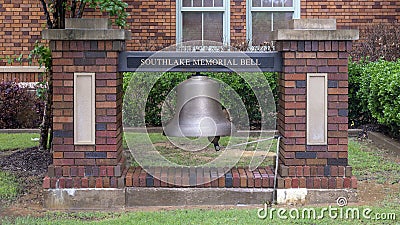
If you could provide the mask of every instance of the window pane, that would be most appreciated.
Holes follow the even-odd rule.
[[[274,0],[274,7],[292,7],[293,5],[293,0]],[[273,0],[269,0],[267,1],[271,1]]]
[[[261,7],[261,0],[252,0],[252,6],[255,7]]]
[[[280,12],[278,13],[274,13],[273,18],[273,30],[284,29],[288,29],[289,27],[289,21],[292,20],[292,13],[286,12]]]
[[[266,41],[272,41],[272,31],[280,29],[289,29],[289,21],[292,20],[293,12],[279,12],[275,13],[267,12],[252,12],[252,41],[254,46],[259,45]]]
[[[191,7],[191,0],[183,0],[183,7]]]
[[[208,40],[222,42],[223,40],[223,13],[221,12],[205,12],[203,13],[204,21],[204,40]]]
[[[273,6],[276,7],[283,7],[284,5],[285,0],[273,0]]]
[[[204,7],[213,7],[213,0],[204,0]]]
[[[193,7],[202,7],[202,0],[193,0]]]
[[[283,5],[286,7],[292,7],[293,5],[293,0],[286,0],[285,4]]]
[[[222,7],[223,5],[223,0],[214,0],[214,6],[217,7]]]
[[[271,37],[272,23],[272,13],[268,12],[253,12],[252,15],[252,41],[254,46],[262,44],[265,41],[269,41],[273,38]]]
[[[272,0],[262,0],[262,7],[272,7]]]
[[[182,19],[182,40],[183,42],[193,40],[201,40],[202,38],[202,25],[201,23],[202,19],[201,12],[183,12]]]

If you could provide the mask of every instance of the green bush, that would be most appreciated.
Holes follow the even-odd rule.
[[[394,136],[399,136],[400,120],[400,58],[398,61],[392,62],[381,60],[374,62],[367,62],[363,61],[357,62],[349,62],[349,117],[350,121],[356,121],[361,124],[378,123],[386,128],[386,130]]]
[[[144,74],[134,75],[134,73],[125,73],[124,76],[123,89],[126,93],[128,85],[138,91],[130,91],[130,99],[136,99],[135,102],[129,101],[124,101],[124,125],[129,126],[141,126],[145,125],[150,126],[159,126],[162,124],[161,115],[162,106],[171,90],[189,77],[193,73],[175,73],[169,72],[163,74],[157,81],[152,88],[148,96],[144,93],[140,92],[140,86],[152,84],[151,77]],[[235,91],[237,92],[245,106],[247,111],[250,123],[253,126],[259,126],[261,122],[261,112],[259,103],[248,82],[245,81],[243,77],[246,77],[246,80],[250,82],[252,87],[256,86],[263,90],[267,90],[268,85],[271,87],[272,93],[275,100],[275,104],[273,104],[273,109],[275,109],[275,105],[277,100],[277,73],[263,73],[264,78],[260,76],[255,76],[250,73],[240,76],[234,73],[203,73],[210,77],[219,80],[228,85]],[[139,113],[144,111],[142,108],[145,104],[145,124],[138,122],[140,117]],[[269,92],[265,92],[265,96],[261,97],[260,101],[270,99]],[[265,84],[260,80],[265,78],[269,84]],[[167,105],[172,112],[174,110],[172,106]],[[147,99],[147,102],[140,102],[141,101]],[[264,102],[263,104],[268,104],[270,103]]]
[[[349,99],[349,122],[351,128],[356,128],[366,124],[375,124],[376,120],[372,116],[368,108],[368,97],[360,93],[360,88],[363,81],[363,68],[369,63],[366,61],[359,61],[357,62],[350,59],[348,65],[349,85],[348,89]]]
[[[363,78],[360,90],[360,94],[368,98],[368,108],[373,116],[379,123],[388,127],[395,135],[399,135],[400,121],[400,58],[399,60],[392,62],[381,60],[367,64],[363,71]]]

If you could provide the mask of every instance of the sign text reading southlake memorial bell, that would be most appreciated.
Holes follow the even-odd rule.
[[[258,58],[253,59],[251,58],[198,58],[200,59],[192,58],[182,58],[178,59],[164,58],[149,58],[145,59],[141,59],[141,65],[164,66],[212,66],[216,65],[223,66],[260,66],[261,64]]]
[[[142,72],[161,72],[165,71],[180,72],[230,72],[234,71],[239,72],[257,72],[261,71],[268,72],[277,72],[281,71],[281,57],[279,52],[264,52],[260,53],[256,52],[136,52],[128,51],[126,52],[122,52],[119,57],[119,72],[126,72],[138,70]]]

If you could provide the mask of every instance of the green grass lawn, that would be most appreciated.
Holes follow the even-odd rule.
[[[7,172],[0,171],[0,200],[9,200],[14,198],[18,195],[19,189],[19,184],[15,177],[11,174]]]
[[[39,138],[39,134],[35,133],[16,133],[18,134],[10,133],[0,133],[0,151],[8,150],[21,149],[38,146],[39,142],[38,141],[34,141],[31,139],[35,138]]]
[[[389,195],[384,201],[378,202],[372,206],[353,206],[361,210],[367,208],[371,209],[372,217],[378,213],[396,213],[396,220],[378,221],[364,218],[356,219],[331,219],[327,213],[324,218],[320,219],[281,219],[277,218],[276,213],[273,220],[268,218],[264,220],[257,218],[257,209],[262,207],[262,204],[251,209],[247,208],[241,209],[191,209],[169,210],[125,212],[49,212],[37,217],[28,216],[18,217],[6,217],[0,218],[0,224],[71,224],[75,225],[84,224],[279,224],[336,224],[340,225],[367,224],[400,224],[400,208],[398,203],[400,198],[400,192],[396,195]],[[362,142],[358,142],[354,140],[349,140],[349,163],[353,168],[353,174],[359,178],[369,177],[380,182],[387,182],[391,183],[399,181],[400,171],[400,165],[392,161],[386,157],[383,151],[372,147]],[[39,137],[35,134],[23,134],[16,137],[12,134],[0,134],[0,146],[4,149],[14,149],[37,145],[37,143],[30,140],[31,137]],[[18,192],[18,184],[14,177],[9,174],[4,172],[0,172],[0,196],[4,196],[3,198],[14,198]],[[158,134],[150,134],[150,138],[153,143],[162,143],[166,141],[165,137]],[[139,136],[134,137],[139,141],[146,137]],[[318,213],[322,208],[320,207],[315,209]],[[4,148],[6,142],[9,147]],[[251,145],[247,150],[251,151]],[[303,208],[296,208],[300,210]]]
[[[287,211],[286,216],[289,218],[285,219],[278,218],[277,213],[273,214],[273,218],[259,219],[257,214],[260,207],[255,206],[254,209],[211,209],[169,210],[163,210],[147,212],[140,211],[136,212],[113,213],[101,212],[90,212],[68,213],[63,212],[49,213],[42,217],[38,218],[30,217],[8,218],[0,219],[1,224],[69,224],[73,225],[86,224],[275,224],[279,225],[284,224],[305,224],[309,225],[316,224],[335,224],[339,225],[376,224],[398,224],[400,221],[398,217],[394,220],[387,220],[382,223],[373,219],[378,214],[386,213],[386,215],[396,213],[399,217],[400,213],[399,208],[389,207],[383,207],[378,206],[370,207],[365,206],[361,207],[350,207],[357,210],[362,213],[367,207],[371,212],[369,215],[372,219],[364,218],[361,213],[359,220],[351,217],[346,219],[344,215],[341,219],[338,213],[337,219],[332,219],[326,211],[323,218],[310,219],[306,218],[293,219],[289,216],[288,212],[291,208],[285,208]],[[321,214],[322,207],[316,207],[317,217]],[[302,208],[297,208],[297,211],[301,212]],[[342,210],[347,210],[345,206]]]
[[[349,163],[353,169],[353,173],[359,180],[363,180],[367,179],[371,180],[375,180],[379,183],[383,183],[387,182],[392,183],[396,183],[400,182],[400,164],[395,162],[393,159],[388,157],[387,154],[385,156],[385,150],[380,149],[372,145],[367,145],[366,143],[350,140],[349,143]]]
[[[242,137],[221,137],[219,142],[223,149],[217,152],[207,139],[208,138],[196,139],[177,138],[175,137],[169,139],[160,133],[142,133],[126,132],[124,135],[124,148],[128,149],[127,142],[131,148],[141,152],[139,153],[145,161],[141,160],[141,165],[147,163],[161,165],[156,163],[154,155],[158,154],[170,162],[186,166],[194,166],[205,165],[212,162],[214,166],[220,165],[224,166],[235,164],[230,162],[237,162],[235,166],[242,167],[248,167],[252,161],[256,165],[263,166],[272,165],[274,161],[272,156],[276,149],[276,140],[272,140],[249,144],[238,147],[227,148],[228,154],[222,155],[226,146],[230,146],[236,144],[240,144],[257,140],[253,137],[248,138]],[[140,164],[132,159],[132,166],[137,166]],[[205,146],[199,149],[195,150],[198,146]]]

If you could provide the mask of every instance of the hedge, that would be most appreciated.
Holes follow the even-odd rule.
[[[0,129],[9,129],[32,128],[38,128],[41,122],[44,103],[36,94],[35,92],[30,90],[26,87],[22,87],[18,83],[14,82],[6,82],[2,81],[4,82],[0,82]]]
[[[127,90],[128,85],[135,90],[130,92],[130,99],[136,99],[133,101],[124,101],[124,116],[123,120],[124,126],[162,126],[161,116],[161,112],[163,104],[171,90],[192,75],[192,73],[179,73],[169,72],[163,74],[157,81],[152,88],[148,96],[142,90],[141,86],[152,85],[151,76],[147,77],[146,74],[124,73],[124,84],[123,86],[124,94]],[[251,126],[259,127],[261,120],[261,112],[259,103],[249,84],[244,80],[242,76],[252,83],[252,87],[257,86],[260,90],[269,90],[268,85],[270,86],[272,91],[273,96],[266,96],[261,98],[266,99],[277,99],[277,73],[262,73],[261,76],[249,74],[240,74],[243,76],[233,73],[203,73],[212,78],[223,82],[231,87],[240,97],[246,108]],[[138,120],[141,117],[140,112],[145,112],[145,125]],[[275,110],[275,101],[271,110]],[[260,80],[268,80],[268,84]],[[145,100],[147,97],[147,102],[139,102]],[[266,95],[272,94],[266,91]],[[145,109],[142,108],[145,104]],[[272,117],[266,117],[269,119]]]
[[[400,58],[396,61],[390,62],[389,61],[381,60],[374,62],[365,62],[367,61],[353,62],[349,62],[349,116],[350,121],[356,121],[361,124],[374,123],[376,122],[386,127],[391,134],[395,136],[399,136],[400,120]]]

